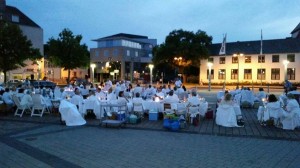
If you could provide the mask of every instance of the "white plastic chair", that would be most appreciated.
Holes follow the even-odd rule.
[[[193,106],[189,106],[188,108],[188,112],[190,119],[191,124],[193,120],[192,119],[198,115],[199,116],[199,120],[200,122],[200,118],[199,105],[195,105]]]
[[[137,114],[141,117],[143,117],[144,111],[142,103],[133,103],[133,112],[139,113]]]
[[[21,107],[19,98],[15,95],[13,95],[12,98],[14,102],[17,107],[17,108],[14,115],[17,116],[18,116],[22,117],[23,113],[27,111],[29,112],[31,111],[31,107],[30,107],[26,105],[22,106]],[[20,111],[22,112],[19,112]]]
[[[41,96],[40,94],[34,94],[33,96],[32,94],[33,105],[31,113],[31,117],[34,116],[38,116],[42,117],[46,110],[46,113],[50,113],[50,112],[47,107],[47,105],[42,103]]]

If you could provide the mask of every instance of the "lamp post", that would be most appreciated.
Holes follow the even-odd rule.
[[[237,85],[239,88],[239,70],[240,72],[239,67],[239,57],[241,57],[245,55],[241,53],[238,53],[233,55],[235,57],[237,57],[238,64],[238,68],[237,79]]]
[[[211,68],[213,64],[210,62],[208,62],[207,65],[209,68],[209,77],[208,75],[209,84],[208,91],[211,91]]]
[[[284,68],[285,68],[284,71],[285,76],[285,80],[288,80],[287,67],[289,63],[289,61],[287,60],[283,60]]]
[[[150,83],[152,86],[152,72],[154,65],[153,64],[149,64],[150,72]]]
[[[174,57],[174,61],[177,62],[178,60],[178,66],[182,60],[182,57]],[[178,76],[179,71],[179,67],[177,67],[177,74],[175,73],[176,76]],[[177,64],[177,63],[176,62],[176,64]]]
[[[91,75],[92,79],[91,80],[93,84],[94,82],[94,69],[96,66],[96,64],[92,63],[90,66],[92,71]]]

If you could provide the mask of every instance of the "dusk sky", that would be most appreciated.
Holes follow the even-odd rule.
[[[140,35],[144,35],[158,40],[158,44],[164,43],[165,38],[172,30],[181,29],[195,32],[200,29],[204,31],[209,35],[213,37],[213,43],[221,43],[224,34],[227,33],[227,42],[260,40],[260,33],[262,28],[263,34],[263,39],[277,39],[289,37],[291,32],[300,22],[300,0],[6,0],[7,5],[15,6],[43,28],[44,32],[44,42],[46,43],[50,37],[57,38],[59,33],[65,28],[69,28],[75,35],[80,34],[83,36],[83,43],[87,44],[89,48],[95,48],[97,43],[90,40],[119,33],[124,33]]]

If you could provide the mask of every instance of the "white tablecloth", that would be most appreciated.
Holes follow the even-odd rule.
[[[81,115],[78,110],[76,106],[73,104],[65,100],[61,100],[61,102],[59,108],[59,112],[61,113],[61,117],[63,121],[65,121],[67,126],[75,126],[82,125],[86,124],[86,122]]]

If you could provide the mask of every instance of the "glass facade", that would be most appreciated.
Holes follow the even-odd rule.
[[[136,42],[131,41],[127,40],[105,40],[107,41],[102,41],[98,42],[98,48],[113,47],[126,47],[138,49],[142,49],[142,45]]]

